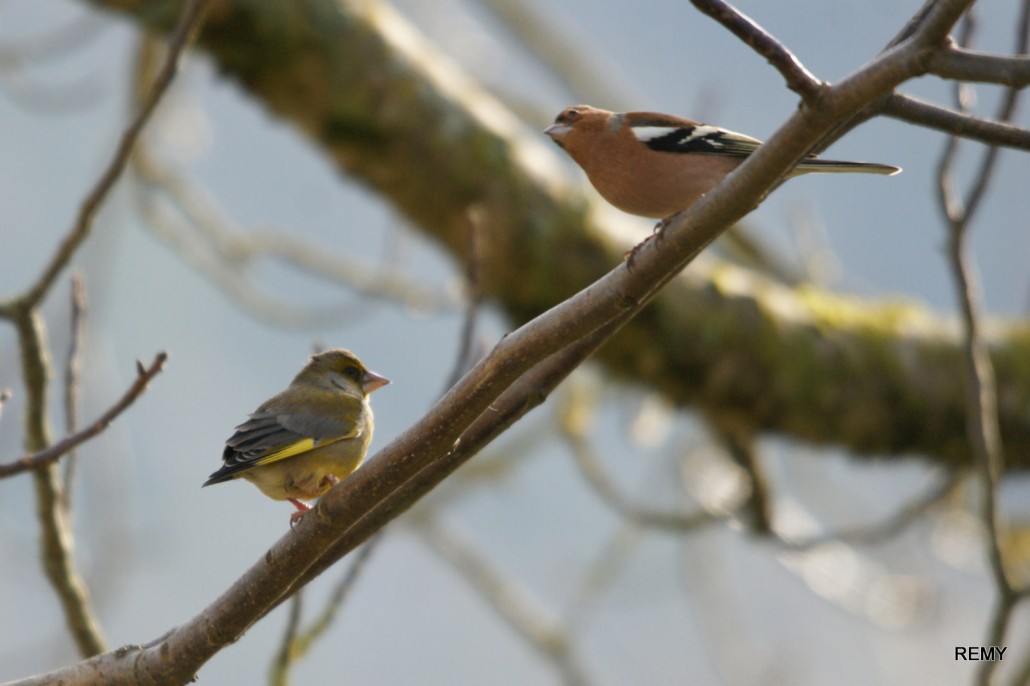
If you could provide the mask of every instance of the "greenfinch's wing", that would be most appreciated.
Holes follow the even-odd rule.
[[[223,466],[209,477],[204,486],[225,481],[248,469],[298,455],[335,441],[357,437],[365,430],[367,409],[359,397],[335,395],[330,402],[318,402],[314,399],[297,409],[286,409],[273,399],[254,412],[247,421],[236,427],[233,435],[227,440],[223,453]]]

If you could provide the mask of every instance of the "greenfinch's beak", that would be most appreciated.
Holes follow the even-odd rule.
[[[361,387],[365,394],[369,394],[375,390],[390,383],[390,380],[371,371],[366,371],[361,378]]]

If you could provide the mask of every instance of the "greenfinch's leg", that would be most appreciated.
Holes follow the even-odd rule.
[[[290,523],[291,529],[311,508],[310,506],[294,498],[288,498],[288,501],[294,505],[298,510],[290,515]]]

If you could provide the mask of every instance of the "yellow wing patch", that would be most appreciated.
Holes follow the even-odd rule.
[[[325,446],[347,437],[346,436],[317,442],[314,439],[308,438],[297,441],[280,449],[270,453],[254,461],[251,466],[259,466],[268,464],[299,455],[310,451],[318,447]]]

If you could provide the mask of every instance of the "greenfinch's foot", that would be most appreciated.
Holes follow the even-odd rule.
[[[340,479],[335,475],[331,473],[327,473],[323,478],[323,483],[327,483],[330,487],[334,487],[340,483]]]
[[[290,523],[291,529],[296,525],[311,508],[310,506],[294,498],[289,498],[288,501],[294,505],[297,509],[290,517]]]

